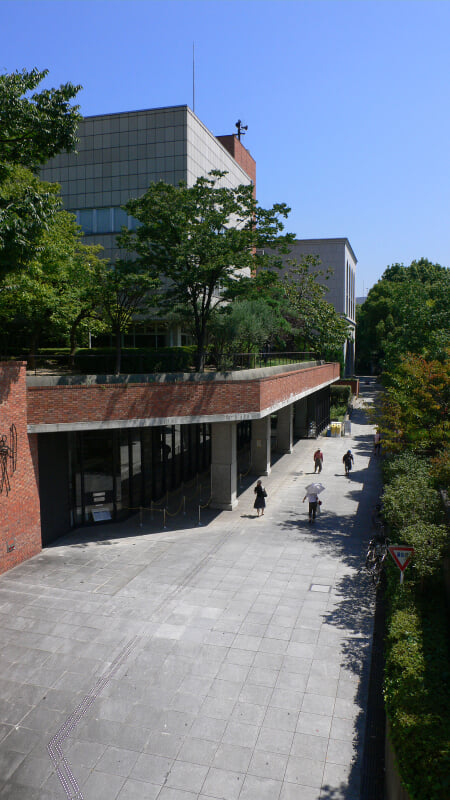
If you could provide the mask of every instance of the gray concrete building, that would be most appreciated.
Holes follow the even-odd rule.
[[[318,282],[326,288],[325,300],[332,304],[337,312],[345,317],[350,330],[350,335],[344,347],[345,376],[354,375],[355,355],[356,302],[355,296],[357,259],[347,238],[307,239],[298,239],[291,248],[291,252],[282,258],[286,263],[285,272],[289,268],[287,264],[289,260],[301,261],[302,256],[315,256],[318,260],[317,267],[310,269],[325,272],[329,269],[333,272],[328,278],[324,275],[318,277]]]
[[[221,185],[231,187],[251,183],[255,185],[256,163],[235,135],[217,137],[205,126],[188,106],[175,106],[87,117],[79,124],[77,153],[60,154],[47,163],[41,170],[41,179],[60,184],[62,198],[65,209],[75,214],[84,234],[86,244],[100,244],[104,249],[103,256],[114,262],[119,253],[115,238],[124,225],[132,230],[137,222],[121,208],[130,199],[143,195],[151,183],[161,181],[174,185],[184,180],[191,187],[198,177],[207,175],[213,169],[228,173],[221,179]],[[150,321],[146,324],[132,327],[124,339],[124,344],[132,346],[146,345],[155,347],[189,344],[189,337],[178,327],[168,327],[159,320]]]

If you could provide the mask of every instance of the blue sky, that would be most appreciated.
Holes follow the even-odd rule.
[[[195,112],[214,134],[233,133],[239,117],[249,128],[243,142],[257,161],[257,198],[262,207],[285,201],[292,209],[286,228],[300,238],[348,237],[357,258],[357,295],[367,293],[389,264],[423,257],[450,266],[450,151],[449,147],[450,85],[450,2],[438,0],[209,0],[12,0],[0,0],[0,71],[5,72],[35,67],[49,69],[48,87],[69,81],[84,86],[78,97],[83,115],[192,103],[192,49],[195,41]]]

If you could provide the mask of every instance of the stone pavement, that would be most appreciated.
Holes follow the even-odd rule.
[[[313,526],[308,524],[307,503],[302,504],[305,486],[314,479],[312,456],[318,441],[298,441],[292,454],[279,459],[264,482],[268,493],[266,514],[257,519],[253,510],[253,483],[243,490],[235,512],[208,513],[203,526],[172,519],[165,531],[135,518],[125,524],[78,531],[0,578],[0,800],[210,800],[359,800],[375,596],[362,568],[380,483],[377,461],[372,455],[372,430],[360,406],[353,413],[351,438],[320,438],[324,454],[322,514]],[[349,480],[343,474],[342,455],[351,446],[356,462]]]

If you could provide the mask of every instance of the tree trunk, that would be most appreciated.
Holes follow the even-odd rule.
[[[121,337],[121,330],[116,330],[115,334],[116,356],[116,360],[115,375],[120,375],[121,369],[121,358],[122,354]]]
[[[83,318],[90,315],[85,312],[81,311],[74,320],[70,329],[70,366],[73,367],[75,354],[77,348],[76,341],[76,335],[78,327]]]

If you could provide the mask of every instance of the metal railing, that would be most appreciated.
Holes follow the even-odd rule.
[[[82,375],[86,374],[107,375],[115,375],[116,359],[115,354],[91,353],[84,352],[78,355],[44,353],[9,355],[4,360],[27,361],[27,374],[33,375]],[[211,353],[206,355],[204,372],[227,372],[270,367],[317,360],[317,356],[310,351],[298,352],[260,352],[248,353]],[[180,373],[196,372],[194,367],[183,364],[177,354],[152,352],[146,353],[122,353],[120,375],[137,374]]]

